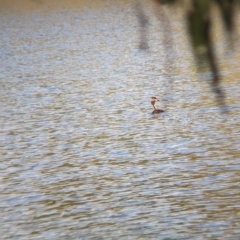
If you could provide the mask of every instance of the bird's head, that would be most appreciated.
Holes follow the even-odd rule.
[[[156,101],[157,101],[159,100],[155,97],[151,97],[151,104],[154,105]]]

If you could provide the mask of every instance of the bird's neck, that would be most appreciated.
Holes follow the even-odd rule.
[[[153,106],[154,110],[158,109],[155,107],[155,101],[151,101],[151,103]]]

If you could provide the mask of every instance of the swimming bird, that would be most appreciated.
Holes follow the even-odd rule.
[[[159,100],[155,97],[152,97],[151,100],[151,104],[153,105],[154,111],[151,113],[154,114],[160,113],[164,112],[164,110],[158,109],[155,107],[156,100],[157,101]]]

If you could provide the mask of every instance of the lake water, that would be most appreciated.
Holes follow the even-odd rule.
[[[225,92],[229,115],[222,113],[209,86],[210,73],[205,69],[198,75],[183,26],[181,11],[172,16],[170,36],[175,44],[167,53],[162,40],[159,21],[149,7],[146,12],[149,16],[148,42],[149,50],[139,51],[139,31],[134,2],[103,2],[97,5],[72,6],[43,10],[41,0],[30,4],[40,4],[37,9],[21,13],[1,11],[0,31],[1,35],[0,104],[0,157],[0,225],[1,239],[217,239],[240,239],[240,108],[239,104],[240,88],[240,54],[226,48],[225,39],[216,34],[218,58],[222,71],[222,86]],[[159,97],[158,106],[166,110],[162,114],[152,116],[151,96]]]

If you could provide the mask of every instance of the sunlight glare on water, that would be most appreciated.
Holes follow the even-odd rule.
[[[0,160],[1,179],[0,186],[0,225],[1,239],[224,239],[236,239],[240,238],[239,173],[240,169],[239,78],[239,54],[231,55],[231,64],[222,60],[218,63],[223,67],[223,87],[227,97],[226,101],[229,109],[229,115],[222,115],[208,84],[209,72],[202,72],[203,79],[198,78],[188,43],[183,31],[181,14],[176,14],[173,24],[173,36],[176,42],[171,63],[166,63],[164,47],[161,43],[161,33],[158,20],[152,16],[149,28],[149,50],[139,51],[139,36],[138,25],[132,2],[124,1],[123,4],[109,4],[93,7],[72,8],[47,12],[35,11],[23,14],[2,14],[0,24],[1,39],[0,105],[1,109]],[[159,97],[157,105],[166,111],[160,115],[152,115],[151,96]]]

